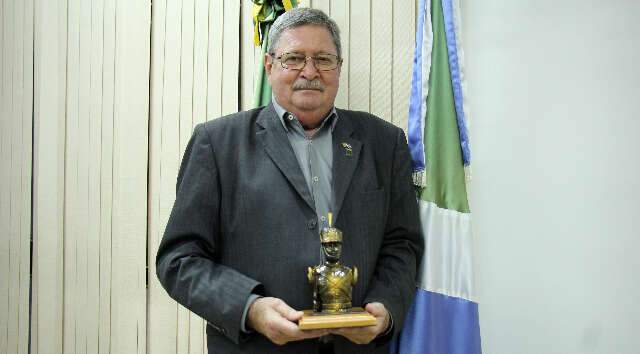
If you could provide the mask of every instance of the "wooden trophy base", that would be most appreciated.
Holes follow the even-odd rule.
[[[298,326],[301,330],[322,329],[352,327],[362,327],[375,325],[376,321],[375,317],[367,312],[362,307],[353,307],[350,312],[340,313],[318,313],[311,310],[305,310],[303,317],[298,321]]]

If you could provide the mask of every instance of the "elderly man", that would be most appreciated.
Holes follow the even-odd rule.
[[[423,250],[414,191],[411,184],[410,158],[403,131],[370,114],[334,108],[342,61],[339,31],[334,21],[319,10],[300,8],[285,13],[276,20],[270,31],[268,52],[263,61],[273,92],[273,100],[269,106],[222,117],[197,126],[186,150],[178,176],[176,200],[156,259],[158,277],[171,297],[207,320],[208,353],[387,353],[389,340],[400,329],[413,296],[416,271]],[[336,227],[344,232],[342,251],[343,262],[359,268],[359,279],[352,292],[353,306],[362,306],[376,318],[377,324],[369,327],[303,331],[296,327],[304,309],[313,308],[313,295],[307,279],[307,267],[321,262],[320,229],[327,225],[326,214],[333,212]]]

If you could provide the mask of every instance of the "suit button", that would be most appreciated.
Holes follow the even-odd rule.
[[[309,229],[313,229],[315,228],[317,224],[317,220],[314,218],[315,219],[310,219],[308,222],[308,227]]]

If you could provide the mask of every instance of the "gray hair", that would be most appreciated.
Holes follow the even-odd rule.
[[[338,27],[334,20],[333,20],[322,11],[317,9],[300,7],[292,9],[279,16],[272,25],[269,31],[267,52],[273,54],[276,48],[281,35],[287,30],[298,27],[308,25],[315,25],[324,27],[328,30],[332,37],[333,42],[336,48],[338,57],[341,57],[341,51],[340,32]]]

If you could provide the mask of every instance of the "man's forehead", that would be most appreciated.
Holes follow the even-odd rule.
[[[337,50],[330,32],[326,27],[318,25],[304,25],[296,27],[290,28],[282,32],[281,38],[278,40],[276,52],[286,52],[308,54],[336,54]]]

